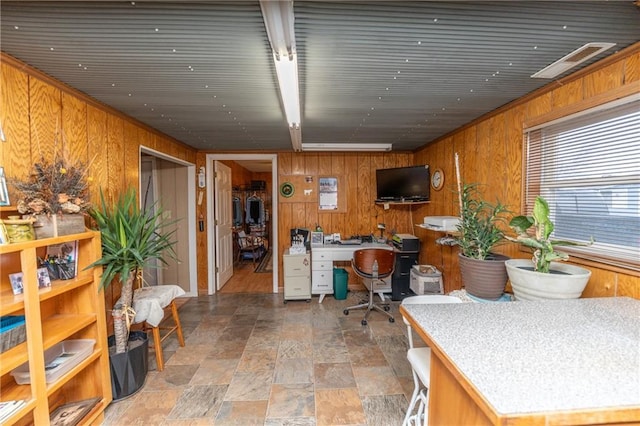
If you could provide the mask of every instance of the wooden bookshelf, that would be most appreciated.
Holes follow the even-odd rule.
[[[0,316],[11,315],[24,315],[26,319],[26,341],[0,354],[0,401],[25,400],[26,404],[2,424],[26,424],[49,425],[50,414],[60,405],[96,397],[101,399],[84,419],[83,424],[99,424],[104,416],[104,409],[112,400],[104,300],[98,288],[101,267],[85,269],[101,255],[100,232],[88,231],[82,233],[0,246]],[[65,280],[52,280],[50,287],[38,288],[37,274],[38,261],[48,245],[78,241],[76,278]],[[48,384],[46,379],[44,351],[63,341],[73,339],[94,339],[95,343],[92,353],[68,371]],[[28,361],[30,384],[18,385],[10,372]],[[23,272],[23,294],[13,295],[9,275],[16,272]]]

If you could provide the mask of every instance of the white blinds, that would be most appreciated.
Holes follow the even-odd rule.
[[[526,188],[525,199],[526,213],[530,214],[536,195],[541,195],[548,200],[555,225],[554,238],[588,242],[591,236],[597,241],[594,245],[584,248],[565,248],[573,255],[589,258],[610,264],[640,270],[640,101],[637,95],[617,102],[526,130]]]

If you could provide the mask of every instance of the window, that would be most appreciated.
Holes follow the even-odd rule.
[[[613,265],[640,270],[640,95],[635,95],[624,99],[529,129],[525,131],[526,172],[525,181],[525,212],[530,215],[536,195],[541,195],[548,201],[555,227],[553,236],[557,239],[588,241],[592,236],[596,242],[589,247],[562,248],[573,256],[581,257]]]

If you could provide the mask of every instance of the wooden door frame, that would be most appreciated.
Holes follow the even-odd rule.
[[[277,194],[274,189],[278,187],[277,162],[277,154],[206,154],[206,164],[207,186],[206,188],[207,200],[213,200],[215,187],[213,180],[214,166],[214,161],[257,160],[271,160],[272,184],[273,194]],[[207,224],[206,228],[210,231],[207,234],[208,260],[208,265],[214,265],[208,268],[208,294],[214,294],[216,288],[215,275],[215,227],[209,225],[214,223],[214,214],[213,209],[207,207]],[[272,293],[278,293],[279,263],[277,259],[278,235],[278,204],[275,200],[271,205],[270,217],[271,225],[269,246],[276,250],[273,254],[273,272]]]

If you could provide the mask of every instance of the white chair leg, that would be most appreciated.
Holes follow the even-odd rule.
[[[415,415],[411,415],[416,407],[416,403],[418,402],[419,396],[422,390],[421,387],[422,385],[415,371],[412,371],[412,373],[414,384],[414,389],[412,395],[405,417],[403,421],[403,426],[408,426],[412,424],[419,424],[415,422]]]
[[[405,417],[403,421],[403,426],[409,426],[410,424],[410,419],[416,403],[418,399],[419,389],[420,388],[416,385],[412,394],[412,395]],[[416,379],[414,374],[414,376],[414,383]]]
[[[418,398],[420,402],[417,415],[416,416],[416,425],[420,425],[420,420],[422,420],[422,426],[428,426],[428,389],[421,389]]]

